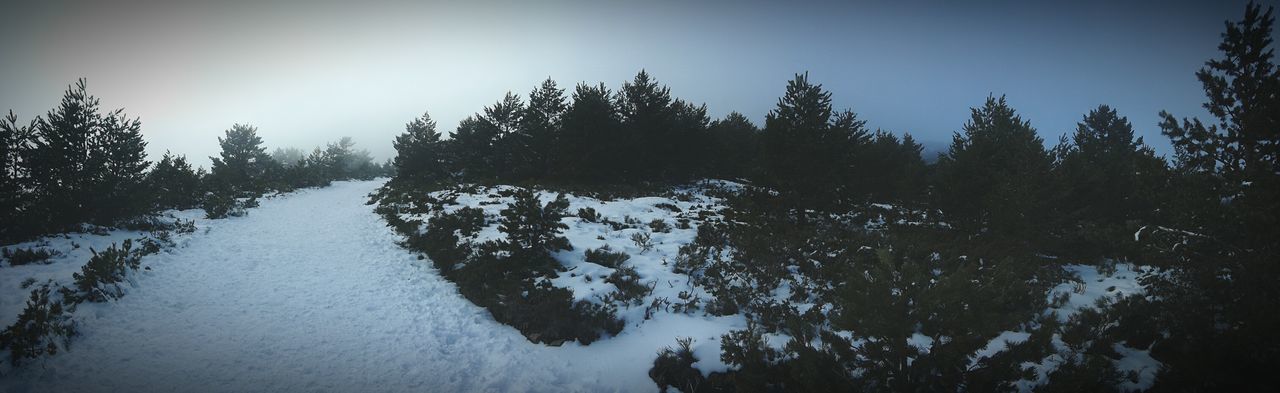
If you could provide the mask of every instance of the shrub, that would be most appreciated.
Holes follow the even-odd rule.
[[[649,251],[653,248],[654,244],[653,245],[651,234],[644,232],[637,232],[632,235],[631,238],[635,245],[640,248],[642,253]]]
[[[6,248],[0,249],[0,254],[9,262],[10,266],[17,266],[38,263],[47,264],[51,258],[59,254],[56,250],[49,250],[33,247],[24,249],[20,248]]]
[[[602,221],[602,216],[595,209],[590,207],[581,208],[577,211],[576,215],[580,218],[587,222],[595,223]]]
[[[626,304],[637,305],[641,304],[644,297],[652,292],[652,288],[640,282],[640,278],[637,271],[633,268],[629,266],[619,267],[605,279],[605,282],[612,284],[617,288],[617,292],[611,295],[611,299],[620,301]]]
[[[559,236],[561,231],[569,227],[560,221],[566,214],[569,203],[563,194],[558,195],[556,199],[544,205],[540,203],[536,193],[528,189],[519,189],[512,194],[515,200],[508,208],[501,211],[503,221],[498,229],[507,235],[512,255],[526,256],[530,253],[545,253],[560,250],[573,250],[566,238]]]
[[[653,219],[649,224],[649,226],[653,232],[662,233],[667,233],[671,231],[671,227],[665,220],[659,219]]]
[[[234,198],[228,195],[219,193],[214,193],[207,196],[203,202],[202,207],[206,213],[206,217],[210,219],[217,219],[242,216],[246,213],[243,205]]]
[[[195,232],[196,228],[194,219],[185,221],[180,219],[176,220],[174,225],[174,229],[177,233],[184,234],[189,234]]]
[[[54,355],[60,350],[66,350],[69,344],[69,339],[76,334],[75,324],[69,314],[74,309],[74,305],[65,305],[58,293],[66,291],[52,292],[50,282],[32,291],[25,308],[16,322],[0,332],[0,349],[8,349],[10,353],[10,361],[15,366],[20,366],[23,359],[33,359],[45,354]]]
[[[614,252],[607,244],[598,249],[586,249],[584,253],[585,255],[585,261],[612,268],[617,268],[630,259],[630,256],[624,252]]]
[[[656,383],[662,392],[666,392],[669,387],[674,387],[681,392],[688,393],[699,392],[705,380],[700,371],[691,366],[699,360],[693,355],[691,348],[692,337],[677,338],[677,348],[667,347],[660,350],[649,373],[650,378]]]
[[[119,284],[124,281],[129,270],[137,270],[140,266],[140,255],[131,252],[132,241],[126,239],[118,249],[115,244],[100,253],[91,249],[93,256],[82,268],[81,272],[73,274],[77,291],[76,297],[80,300],[85,300],[93,302],[102,302],[113,299],[117,299],[123,295],[123,291]]]
[[[683,211],[676,205],[670,203],[662,202],[664,203],[659,203],[655,205],[654,204],[655,208],[663,209],[675,213],[679,213]]]

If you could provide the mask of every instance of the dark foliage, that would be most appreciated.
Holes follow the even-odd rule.
[[[692,338],[677,339],[677,348],[667,347],[658,352],[658,356],[654,361],[653,366],[649,372],[649,376],[658,386],[661,392],[666,392],[668,388],[673,387],[684,393],[692,393],[701,391],[705,379],[700,371],[691,366],[699,360],[694,357],[691,348]]]
[[[126,239],[119,248],[114,243],[101,253],[94,250],[92,258],[82,267],[81,272],[73,274],[76,292],[74,296],[77,302],[81,300],[93,302],[103,302],[124,296],[121,286],[130,270],[137,270],[140,266],[140,256],[132,251],[132,241]]]
[[[606,245],[598,249],[587,249],[584,251],[585,261],[598,264],[606,267],[617,268],[630,259],[630,255],[620,251],[613,251]]]
[[[30,247],[28,248],[4,248],[0,249],[0,254],[10,266],[17,266],[35,263],[46,263],[51,258],[59,254],[56,250],[51,250],[43,248]]]
[[[32,291],[24,309],[15,323],[0,331],[0,350],[10,350],[10,363],[19,367],[23,361],[32,360],[44,355],[54,355],[68,348],[70,338],[77,334],[76,325],[69,315],[74,309],[74,304],[63,302],[62,291],[54,291],[50,283],[46,283]]]

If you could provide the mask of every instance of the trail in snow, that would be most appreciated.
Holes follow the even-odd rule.
[[[459,296],[455,286],[439,277],[427,262],[394,244],[397,238],[364,201],[381,182],[338,182],[329,188],[301,191],[288,197],[266,200],[246,217],[218,221],[208,233],[198,234],[184,247],[143,259],[150,267],[121,301],[102,304],[84,304],[76,314],[82,334],[72,342],[71,350],[0,377],[0,391],[16,392],[37,391],[334,391],[652,391],[656,388],[646,375],[658,346],[672,344],[670,331],[702,340],[714,339],[724,328],[712,322],[691,318],[658,319],[591,346],[546,347],[527,342],[515,329],[497,323],[484,311]]]

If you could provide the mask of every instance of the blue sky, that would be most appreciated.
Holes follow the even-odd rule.
[[[1169,145],[1156,126],[1158,112],[1165,109],[1179,116],[1204,116],[1202,91],[1193,73],[1216,54],[1224,21],[1242,18],[1245,1],[1165,2],[1106,1],[1102,2],[621,2],[297,3],[293,2],[157,3],[49,2],[11,6],[0,28],[0,109],[13,109],[24,122],[56,105],[63,89],[79,77],[88,77],[90,90],[109,108],[121,107],[141,118],[152,158],[169,149],[205,165],[217,150],[216,137],[236,122],[255,124],[269,147],[309,147],[347,135],[382,159],[392,156],[391,140],[414,117],[428,110],[446,131],[511,90],[523,95],[548,76],[567,88],[579,82],[604,82],[614,89],[643,68],[671,87],[676,96],[707,105],[715,118],[736,110],[760,122],[794,73],[805,72],[832,92],[837,107],[854,109],[871,127],[914,134],[919,140],[947,142],[988,94],[1003,95],[1051,143],[1072,130],[1083,114],[1102,103],[1117,108],[1159,153],[1169,154]]]

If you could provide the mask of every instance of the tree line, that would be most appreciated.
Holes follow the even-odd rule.
[[[1074,325],[1091,327],[1081,347],[1093,355],[1114,355],[1105,343],[1125,342],[1146,349],[1163,364],[1158,390],[1206,390],[1265,387],[1269,369],[1280,361],[1280,314],[1273,312],[1280,304],[1280,248],[1280,74],[1273,61],[1273,10],[1250,4],[1240,22],[1227,22],[1218,58],[1208,60],[1196,75],[1206,94],[1210,120],[1182,119],[1163,111],[1158,126],[1174,147],[1173,157],[1159,156],[1136,135],[1132,123],[1116,108],[1103,104],[1084,113],[1073,132],[1050,147],[1003,96],[988,96],[954,135],[949,149],[928,165],[912,136],[869,130],[857,113],[833,108],[830,93],[801,73],[791,80],[761,129],[738,112],[710,121],[705,106],[678,99],[643,70],[615,92],[600,84],[578,84],[569,96],[550,79],[533,89],[526,102],[513,93],[461,122],[450,138],[444,138],[427,113],[410,122],[396,141],[395,175],[388,189],[431,189],[461,182],[599,186],[673,183],[706,177],[739,179],[777,193],[762,209],[783,212],[788,225],[806,229],[809,212],[843,213],[873,202],[888,202],[941,216],[969,249],[1011,261],[1044,261],[1046,255],[1078,262],[1129,261],[1159,267],[1163,273],[1142,277],[1148,295],[1129,298],[1089,317],[1106,319]]]
[[[376,177],[387,174],[389,166],[373,162],[367,151],[356,149],[349,137],[316,149],[309,154],[291,157],[284,153],[276,160],[266,153],[255,127],[237,124],[217,140],[222,149],[209,171],[194,167],[185,156],[166,153],[154,163],[147,159],[140,118],[130,118],[122,109],[103,111],[97,98],[89,94],[85,80],[81,79],[66,90],[59,105],[24,125],[12,111],[0,121],[0,223],[0,240],[8,243],[50,233],[79,230],[82,224],[116,226],[162,210],[203,207],[212,212],[224,204],[273,190],[285,191],[300,187],[322,186],[333,180]]]

